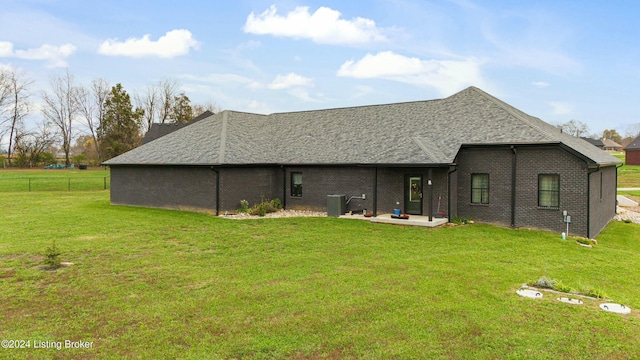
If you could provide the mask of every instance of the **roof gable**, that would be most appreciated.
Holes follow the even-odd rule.
[[[629,143],[624,149],[625,151],[628,150],[640,150],[640,135],[639,135]]]
[[[453,163],[461,146],[476,144],[565,144],[589,162],[599,164],[612,164],[621,162],[581,139],[562,133],[556,128],[509,105],[475,87],[471,87],[444,99],[424,101],[262,115],[227,111],[211,116],[108,161],[104,164],[205,164],[209,165],[288,164],[391,164],[404,165]]]

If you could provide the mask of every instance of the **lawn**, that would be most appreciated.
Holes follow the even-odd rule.
[[[594,249],[583,248],[552,233],[477,225],[430,229],[377,224],[362,221],[327,218],[304,218],[241,220],[219,219],[206,214],[108,205],[108,191],[75,192],[3,193],[0,197],[3,215],[0,219],[0,304],[0,339],[63,342],[67,340],[92,342],[91,349],[0,349],[0,358],[63,358],[110,359],[133,358],[294,358],[365,358],[516,358],[554,358],[624,359],[640,357],[640,287],[640,225],[613,222],[599,237]],[[540,300],[521,298],[515,292],[522,284],[542,276],[562,280],[565,284],[581,290],[596,289],[634,310],[630,315],[609,314],[597,308],[601,301],[585,299],[585,306],[562,304],[549,292]],[[62,251],[62,260],[76,264],[53,272],[40,270],[43,254],[54,239]]]
[[[0,192],[33,191],[67,191],[90,190],[101,190],[108,189],[110,184],[109,170],[105,170],[101,168],[91,168],[88,170],[80,170],[76,169],[60,169],[56,170],[32,169],[27,170],[21,169],[0,169]]]
[[[624,165],[618,169],[618,187],[625,188],[640,188],[640,165]]]

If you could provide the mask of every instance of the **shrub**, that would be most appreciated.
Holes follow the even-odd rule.
[[[459,225],[465,224],[469,224],[473,223],[472,219],[471,218],[467,218],[455,216],[451,219],[451,222],[456,224]]]
[[[268,213],[277,212],[277,207],[273,205],[275,201],[271,201],[265,200],[264,196],[261,196],[261,202],[257,204],[252,208],[251,209],[250,213],[253,215],[264,216]]]
[[[282,208],[282,204],[280,200],[281,199],[275,198],[271,200],[271,202],[272,206],[276,209],[280,209]]]
[[[238,209],[237,210],[238,213],[246,213],[250,212],[249,203],[247,200],[244,199],[240,201],[240,208]]]
[[[56,269],[60,267],[61,259],[60,261],[59,257],[61,254],[60,250],[56,247],[55,240],[53,240],[52,246],[46,249],[44,263],[48,269]]]
[[[608,298],[608,296],[604,291],[597,289],[590,288],[590,289],[585,290],[584,293],[588,296],[600,299]]]
[[[553,289],[557,291],[567,293],[571,293],[576,292],[574,291],[576,290],[571,287],[561,282],[563,281],[556,281],[554,285],[553,284]]]
[[[558,282],[556,280],[552,280],[546,277],[547,276],[542,276],[535,282],[531,285],[539,288],[543,288],[554,289],[554,285]]]

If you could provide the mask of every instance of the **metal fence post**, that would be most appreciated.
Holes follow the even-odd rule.
[[[107,188],[107,184],[106,177],[107,179],[106,175],[103,179],[104,181],[104,190],[108,189]]]

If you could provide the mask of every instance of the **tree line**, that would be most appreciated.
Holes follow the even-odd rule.
[[[605,129],[602,134],[596,133],[591,133],[588,125],[578,120],[573,119],[569,121],[555,126],[563,132],[576,137],[584,137],[596,139],[609,139],[619,144],[624,147],[628,144],[635,138],[640,135],[640,123],[637,123],[627,128],[624,137],[614,129]]]
[[[33,167],[43,164],[49,164],[56,161],[55,153],[59,151],[64,154],[64,164],[69,167],[74,160],[92,162],[96,164],[123,153],[140,145],[143,136],[153,123],[185,123],[207,110],[214,112],[219,111],[213,103],[193,104],[184,92],[180,92],[177,80],[166,79],[148,86],[144,92],[130,96],[120,83],[112,85],[105,79],[93,79],[88,86],[77,84],[73,75],[68,72],[50,77],[49,89],[34,95],[31,91],[35,83],[23,71],[16,69],[0,69],[0,145],[6,140],[6,166]],[[25,123],[26,116],[41,114],[35,128],[28,129]]]

